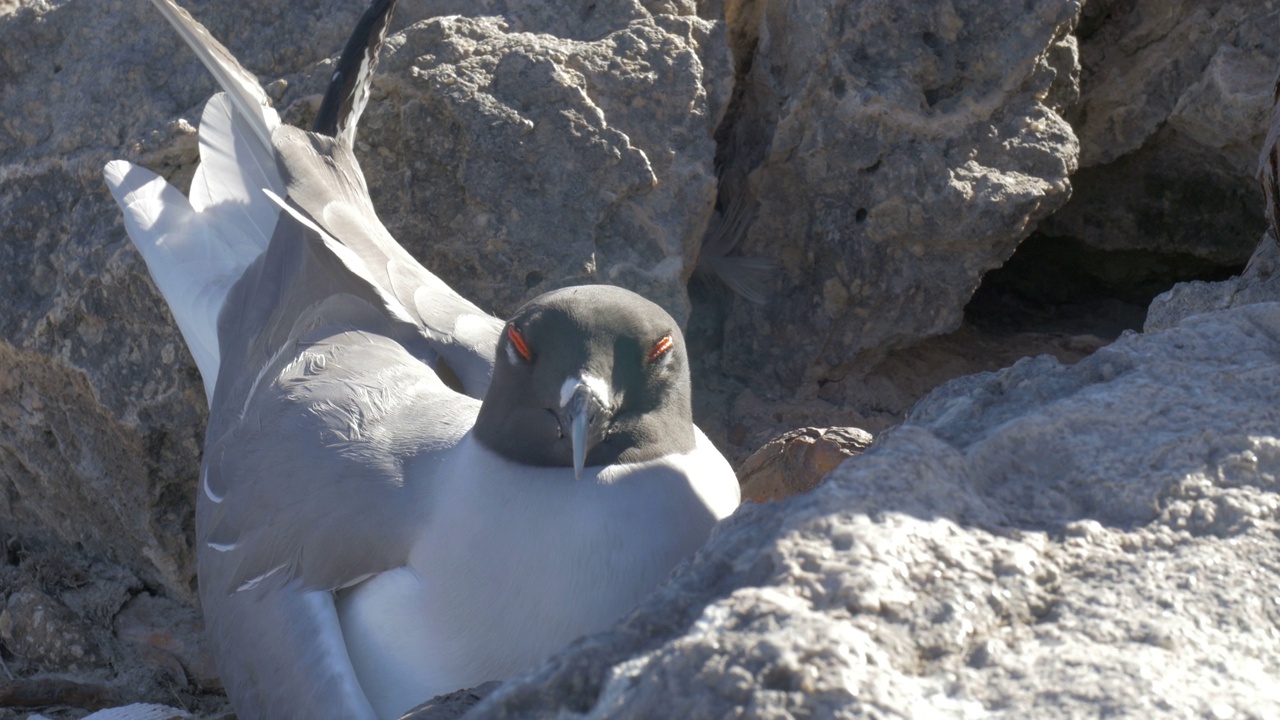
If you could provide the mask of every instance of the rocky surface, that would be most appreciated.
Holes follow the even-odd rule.
[[[722,24],[671,11],[653,15],[638,2],[590,4],[580,16],[549,12],[545,3],[526,3],[502,17],[432,19],[410,27],[389,44],[359,136],[371,149],[364,162],[373,194],[393,233],[427,265],[479,304],[505,317],[534,295],[566,285],[594,282],[621,284],[647,295],[683,321],[689,311],[686,287],[712,210],[716,191],[714,132],[727,105],[732,77]]]
[[[1269,234],[1258,246],[1245,272],[1239,276],[1218,282],[1197,281],[1179,284],[1159,296],[1153,301],[1144,326],[1145,331],[1161,330],[1172,326],[1191,315],[1261,302],[1280,302],[1280,248]]]
[[[477,715],[558,709],[604,716],[757,714],[890,713],[929,707],[945,715],[1275,715],[1263,688],[1280,683],[1275,647],[1275,439],[1275,323],[1277,247],[1264,243],[1241,279],[1180,285],[1153,305],[1146,331],[1092,355],[1124,329],[1142,326],[1141,308],[1058,323],[1055,311],[1080,298],[1043,297],[1030,329],[1007,322],[999,301],[965,309],[978,282],[1022,243],[1106,272],[1126,288],[1243,264],[1258,241],[1262,205],[1252,178],[1277,61],[1276,0],[955,2],[922,6],[876,2],[736,0],[403,0],[356,147],[385,221],[415,254],[466,294],[501,313],[547,288],[594,279],[638,288],[684,319],[698,357],[697,418],[737,465],[780,432],[805,427],[897,428],[806,496],[743,510],[675,581],[615,632],[595,638],[489,699]],[[194,125],[214,83],[145,0],[0,0],[0,577],[0,719],[76,720],[95,708],[162,703],[209,720],[227,712],[201,642],[192,563],[192,507],[205,412],[198,375],[99,178],[105,160],[128,157],[185,186],[196,162]],[[261,78],[288,122],[307,124],[361,4],[343,0],[191,2],[193,12]],[[1016,254],[1005,270],[1034,287],[1053,274],[1041,252]],[[465,693],[430,708],[437,718],[460,712],[475,698]],[[907,417],[907,410],[945,379],[1013,366],[946,385]],[[763,305],[724,290],[715,272]]]
[[[742,224],[739,252],[776,262],[764,304],[736,303],[725,328],[725,366],[754,387],[790,394],[822,386],[825,399],[842,404],[841,381],[862,382],[866,367],[888,350],[955,329],[983,273],[1002,264],[1037,223],[1067,200],[1077,153],[1076,138],[1060,114],[1076,98],[1078,69],[1073,30],[1079,4],[1057,0],[1022,2],[967,0],[939,5],[864,3],[823,0],[802,5],[746,1],[729,7],[741,75],[733,118],[722,151],[721,222]]]
[[[1080,141],[1080,170],[1073,178],[1072,200],[1039,229],[1052,238],[1069,238],[1107,250],[1138,249],[1190,256],[1237,268],[1247,260],[1264,226],[1253,175],[1272,106],[1273,79],[1280,64],[1280,35],[1274,31],[1280,3],[1275,0],[1173,0],[1169,2],[1133,2],[1125,0],[1091,0],[1085,4],[1078,33],[1081,66],[1081,100],[1066,113]]]

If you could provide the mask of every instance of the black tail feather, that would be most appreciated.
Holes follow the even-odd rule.
[[[313,125],[314,132],[336,138],[348,147],[352,147],[358,120],[368,101],[372,78],[377,66],[379,52],[385,39],[396,0],[373,0],[358,22],[341,55]]]

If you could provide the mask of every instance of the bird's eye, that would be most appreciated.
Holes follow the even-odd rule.
[[[668,353],[674,345],[673,338],[669,334],[662,337],[652,348],[646,356],[646,361],[652,363]]]
[[[509,348],[514,350],[526,363],[532,363],[533,356],[528,344],[523,335],[514,324],[508,324],[506,332],[509,342]]]

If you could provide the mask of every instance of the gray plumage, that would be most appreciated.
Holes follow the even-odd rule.
[[[189,200],[148,171],[117,160],[104,173],[134,238],[197,359],[211,404],[197,505],[197,555],[201,602],[221,678],[240,718],[391,718],[431,696],[528,669],[577,635],[605,628],[654,588],[738,503],[737,481],[724,459],[691,423],[687,358],[676,323],[653,304],[619,288],[579,287],[537,297],[505,324],[483,312],[421,266],[390,236],[376,215],[350,141],[361,102],[349,103],[332,125],[334,137],[280,125],[248,73],[170,0],[153,0],[201,56],[230,95],[211,99],[201,126],[202,162]],[[366,49],[375,54],[381,35],[348,43]],[[364,33],[385,31],[385,19],[361,25]]]

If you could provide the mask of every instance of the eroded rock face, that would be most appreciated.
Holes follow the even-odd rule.
[[[534,295],[563,286],[593,282],[627,286],[661,304],[681,323],[690,311],[685,288],[713,207],[716,189],[714,132],[727,105],[732,80],[723,24],[700,18],[690,8],[653,15],[639,3],[596,3],[570,14],[568,8],[514,3],[509,17],[445,18],[426,20],[393,39],[381,65],[372,102],[361,123],[360,142],[370,147],[363,159],[373,195],[393,234],[433,270],[481,306],[507,316]]]
[[[811,491],[845,460],[862,453],[873,441],[871,434],[858,428],[799,428],[771,440],[746,459],[736,471],[741,486],[742,500],[746,502],[770,502]]]
[[[1149,332],[1166,329],[1192,315],[1263,302],[1280,302],[1280,248],[1269,232],[1258,246],[1245,271],[1239,276],[1218,282],[1196,281],[1178,284],[1155,298],[1150,307],[1143,330]]]
[[[765,305],[735,304],[726,329],[726,365],[756,390],[770,385],[786,390],[840,380],[887,349],[955,329],[983,272],[1001,264],[1038,222],[1066,200],[1077,151],[1074,135],[1060,114],[1075,97],[1077,65],[1073,29],[1079,3],[967,1],[922,5],[827,0],[812,3],[742,2],[731,17],[740,49],[755,49],[746,62],[735,125],[726,152],[721,204],[728,214],[747,213],[739,252],[776,262]]]
[[[675,580],[613,632],[585,640],[525,680],[502,689],[473,711],[472,717],[523,717],[569,710],[595,717],[727,716],[739,711],[756,716],[864,717],[869,714],[974,717],[997,711],[1015,716],[1070,716],[1097,713],[1267,717],[1280,712],[1272,687],[1280,653],[1280,609],[1274,601],[1280,568],[1271,560],[1280,548],[1280,373],[1280,303],[1264,303],[1198,316],[1162,333],[1128,336],[1071,367],[1045,357],[944,385],[919,404],[905,424],[844,465],[810,495],[741,510]]]
[[[1185,254],[1227,265],[1244,264],[1264,226],[1254,176],[1257,154],[1267,133],[1273,84],[1280,61],[1280,36],[1275,32],[1276,0],[1175,0],[1171,2],[1091,0],[1085,6],[1079,32],[1082,69],[1080,102],[1066,114],[1080,139],[1080,171],[1073,179],[1075,191],[1070,202],[1039,229],[1048,236],[1074,238],[1105,250],[1136,249]]]

